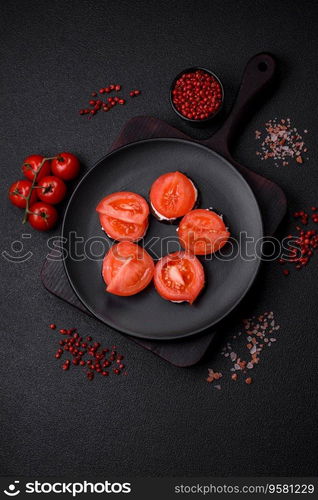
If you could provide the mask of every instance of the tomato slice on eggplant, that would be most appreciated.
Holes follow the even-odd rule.
[[[175,302],[185,302],[193,303],[203,289],[205,283],[205,279],[203,267],[199,260],[195,256],[183,251],[179,251],[165,256],[159,260],[155,267],[154,280],[155,288],[162,298]]]
[[[106,233],[112,238],[118,241],[137,241],[144,236],[148,228],[149,206],[145,199],[141,196],[135,193],[129,192],[117,192],[109,195],[102,199],[97,206],[96,209],[99,214],[101,224]]]
[[[184,216],[179,225],[178,232],[179,240],[183,248],[195,255],[207,255],[215,252],[221,249],[226,243],[230,237],[230,233],[224,223],[223,219],[213,211],[204,209],[196,209]]]
[[[119,219],[111,217],[105,214],[99,213],[99,217],[101,225],[104,230],[108,236],[117,241],[137,241],[141,239],[145,234],[147,230],[148,226],[148,218],[141,224],[137,224],[123,221]]]
[[[146,250],[139,246],[129,241],[120,242],[112,246],[104,258],[103,262],[102,271],[103,278],[107,286],[106,291],[115,295],[122,296],[129,296],[137,294],[146,288],[153,278],[154,270],[154,264],[153,260]]]
[[[183,216],[193,209],[197,199],[197,190],[192,181],[185,175],[177,171],[161,175],[151,186],[150,195],[150,201],[154,215],[160,220],[173,220]]]
[[[96,208],[97,212],[101,213],[128,223],[143,224],[148,217],[149,213],[149,207],[147,202],[143,197],[135,193],[122,191],[124,192],[119,192],[113,193],[107,196],[100,201]]]

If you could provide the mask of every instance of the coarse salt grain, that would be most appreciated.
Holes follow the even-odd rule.
[[[246,374],[248,370],[254,369],[255,365],[259,363],[260,356],[264,348],[270,347],[272,342],[276,342],[277,338],[273,337],[273,333],[279,329],[280,325],[276,324],[273,311],[265,312],[259,316],[243,320],[244,331],[232,336],[231,341],[226,343],[226,346],[222,348],[221,355],[229,359],[232,364],[229,370],[230,375],[233,380],[237,380],[238,376],[237,371]],[[240,343],[240,350],[244,344],[250,354],[250,359],[246,360],[240,358],[233,348],[233,341],[235,340]],[[216,372],[209,368],[207,382],[214,382],[224,375],[220,372]],[[241,334],[246,334],[246,339],[243,345],[239,338]],[[248,385],[252,383],[251,377],[247,377],[245,381]],[[220,389],[221,385],[215,386],[215,388]],[[253,345],[251,349],[248,346]],[[247,345],[246,340],[248,341]]]
[[[292,126],[290,118],[282,119],[280,120],[275,118],[265,123],[265,138],[259,130],[255,130],[255,140],[262,140],[260,147],[260,150],[255,153],[263,160],[271,159],[275,161],[275,166],[287,166],[289,163],[289,159],[294,159],[299,164],[303,164],[304,159],[302,154],[307,152],[308,148],[306,147],[302,137],[296,128]],[[308,132],[305,128],[304,133]]]
[[[214,380],[218,380],[222,377],[222,373],[220,372],[215,372],[211,369],[208,369],[208,376],[206,380],[206,381],[210,383],[214,381]]]

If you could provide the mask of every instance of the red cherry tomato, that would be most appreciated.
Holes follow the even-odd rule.
[[[96,209],[99,214],[101,224],[106,233],[112,238],[118,241],[137,241],[143,237],[147,231],[148,225],[149,207],[145,199],[136,193],[128,192],[118,192],[107,196],[101,200]]]
[[[32,182],[25,180],[19,180],[11,185],[8,192],[9,198],[12,204],[20,208],[26,208],[26,200],[25,198],[29,195],[32,184]],[[34,189],[30,198],[29,205],[35,203],[37,196],[36,189]]]
[[[38,172],[44,158],[43,156],[39,155],[33,155],[26,157],[23,163],[22,171],[26,178],[33,181],[34,175]],[[50,175],[51,169],[51,160],[47,160],[43,165],[40,171],[37,176],[37,181],[46,176]]]
[[[52,159],[52,173],[56,176],[66,181],[73,180],[78,176],[80,169],[80,163],[77,157],[70,153],[64,152],[58,154],[56,159]]]
[[[192,304],[202,290],[205,282],[204,271],[201,263],[195,256],[183,251],[179,251],[168,255],[160,259],[155,267],[154,280],[155,288],[162,298],[170,301],[179,302],[188,302]]]
[[[65,197],[67,190],[66,186],[63,180],[57,177],[53,176],[47,176],[40,180],[37,190],[39,199],[50,204],[54,205],[60,203]]]
[[[150,192],[150,199],[154,214],[159,219],[175,219],[183,216],[190,211],[194,207],[197,197],[197,191],[191,180],[185,175],[177,171],[165,174],[161,176],[152,184]]]
[[[52,229],[55,225],[58,219],[58,213],[55,207],[46,203],[42,202],[38,202],[30,206],[30,212],[28,219],[29,222],[32,227],[40,231],[46,231]]]
[[[181,245],[188,251],[196,255],[207,255],[216,252],[224,246],[230,237],[230,233],[227,229],[222,218],[213,211],[202,209],[197,209],[190,212],[181,220],[178,231],[178,235]]]
[[[137,294],[145,288],[152,281],[154,270],[154,264],[153,260],[146,250],[131,242],[126,241],[113,245],[104,258],[102,270],[102,275],[107,286],[106,290],[110,293],[121,296],[129,296]]]

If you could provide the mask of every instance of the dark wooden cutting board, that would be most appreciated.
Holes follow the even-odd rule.
[[[245,69],[242,82],[238,96],[230,114],[222,126],[215,135],[205,141],[198,141],[218,152],[232,163],[247,181],[252,189],[258,202],[262,215],[265,235],[272,235],[285,215],[286,209],[286,199],[282,190],[274,183],[250,170],[233,159],[231,152],[231,143],[240,130],[255,103],[258,96],[263,97],[264,91],[272,82],[274,76],[276,63],[272,56],[265,54],[259,54],[251,59]],[[214,329],[201,334],[175,341],[151,341],[128,337],[136,343],[158,355],[167,361],[177,366],[184,367],[193,365],[201,359],[218,331]],[[188,136],[161,120],[152,117],[140,116],[128,121],[111,147],[110,151],[135,141],[158,137],[169,137],[193,140]],[[52,260],[48,257],[43,265],[41,276],[42,282],[47,290],[86,313],[90,314],[79,300],[73,291],[67,279],[62,260]],[[263,63],[268,68],[265,72]]]

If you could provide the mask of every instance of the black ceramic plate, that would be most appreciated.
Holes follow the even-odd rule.
[[[232,247],[229,243],[224,247],[223,256],[216,254],[208,259],[201,259],[205,270],[207,283],[203,293],[192,306],[185,303],[176,304],[163,300],[152,285],[139,294],[131,297],[119,297],[106,293],[101,274],[102,258],[112,243],[101,229],[98,216],[95,209],[101,198],[113,192],[126,190],[136,192],[147,198],[151,184],[160,174],[177,170],[185,172],[199,187],[201,208],[211,207],[223,215],[235,239],[243,232],[256,241],[263,236],[261,216],[256,200],[249,186],[240,174],[226,160],[206,147],[191,141],[175,139],[151,139],[128,145],[109,154],[95,165],[82,179],[73,194],[68,205],[63,224],[63,237],[67,239],[65,246],[68,254],[65,260],[66,273],[74,290],[87,309],[106,324],[120,331],[139,337],[153,339],[175,339],[195,334],[219,322],[240,302],[252,284],[259,266],[260,258],[251,259],[240,253],[241,248],[235,247],[236,257],[231,257]],[[160,223],[151,216],[150,225],[144,243],[152,257],[161,256],[178,249],[176,226]],[[83,240],[76,243],[74,235]]]

